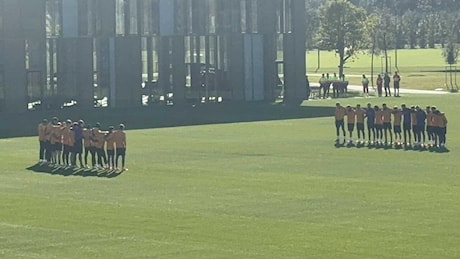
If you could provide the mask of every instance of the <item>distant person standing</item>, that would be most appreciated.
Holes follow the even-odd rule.
[[[326,77],[327,81],[326,86],[327,84],[326,88],[327,92],[327,97],[331,96],[330,95],[330,87],[332,82],[332,78],[330,77],[329,73],[326,73]]]
[[[394,93],[395,98],[396,97],[399,97],[400,79],[401,81],[400,74],[399,76],[398,72],[395,72],[393,76]]]
[[[308,100],[310,97],[311,92],[309,80],[307,74],[305,77],[306,83],[305,81],[306,85],[305,85],[306,87],[306,99]]]
[[[129,170],[125,167],[125,160],[127,143],[126,140],[126,134],[124,131],[125,127],[124,123],[119,125],[119,130],[114,133],[114,138],[115,142],[116,152],[115,166],[118,170],[118,158],[121,157],[122,171],[125,171]]]
[[[319,98],[321,98],[321,91],[323,91],[323,98],[326,98],[326,94],[327,88],[326,86],[328,83],[327,77],[326,79],[324,72],[319,80],[320,88]]]
[[[387,74],[389,73],[385,73],[384,78],[384,85],[385,93],[385,97],[391,96],[390,82],[391,80],[389,75]]]
[[[377,89],[378,93],[378,97],[382,97],[383,83],[383,79],[380,74],[379,74],[376,81]]]
[[[332,79],[333,95],[334,98],[338,98],[339,96],[340,80],[337,76],[336,73],[334,73]]]
[[[348,86],[349,82],[348,78],[346,78],[345,74],[342,74],[342,82],[341,93],[346,93],[347,91]]]
[[[38,129],[39,147],[39,163],[46,161],[45,155],[46,149],[46,129],[48,124],[48,120],[47,119],[43,119],[41,123],[38,125]]]
[[[369,96],[369,91],[368,87],[369,83],[369,80],[363,73],[362,78],[363,94],[365,96]]]

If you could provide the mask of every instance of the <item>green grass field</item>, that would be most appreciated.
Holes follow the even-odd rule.
[[[419,95],[397,98],[353,98],[340,100],[343,104],[367,103],[397,105],[402,103],[423,105],[436,104],[448,116],[448,153],[388,149],[334,148],[335,132],[332,115],[315,117],[321,111],[329,115],[336,100],[318,100],[304,103],[298,118],[234,123],[128,130],[128,170],[117,176],[100,173],[61,171],[38,172],[30,169],[36,163],[38,140],[34,137],[0,139],[0,258],[460,258],[460,202],[460,178],[457,161],[460,155],[458,100],[457,94],[430,96]],[[288,110],[280,105],[277,110]],[[257,110],[246,113],[264,113]]]
[[[401,87],[406,88],[432,90],[439,88],[447,89],[450,84],[450,74],[447,75],[447,82],[448,86],[446,86],[446,73],[442,72],[447,69],[444,57],[442,55],[442,49],[405,49],[403,50],[398,50],[396,55],[394,50],[388,51],[389,61],[389,71],[393,72],[398,69],[402,78]],[[310,76],[311,82],[318,82],[320,73],[329,73],[338,72],[338,59],[334,52],[321,51],[319,62],[317,51],[309,51],[307,54],[307,72]],[[348,62],[345,64],[344,74],[349,75],[350,84],[361,85],[360,75],[365,74],[370,78],[372,64],[370,54],[360,53],[354,61]],[[377,74],[385,71],[385,62],[381,54],[374,57],[374,85]],[[460,72],[457,72],[457,85],[460,86]],[[453,74],[452,82],[455,86],[455,74]]]

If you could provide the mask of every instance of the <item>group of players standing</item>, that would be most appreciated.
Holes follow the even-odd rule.
[[[396,106],[392,109],[383,104],[381,108],[375,104],[374,108],[369,102],[366,108],[362,108],[359,104],[355,107],[348,106],[344,108],[340,103],[336,103],[335,120],[336,132],[337,136],[336,143],[339,143],[341,128],[344,138],[344,143],[353,144],[353,132],[356,125],[358,139],[357,140],[358,146],[363,144],[383,146],[399,146],[419,148],[430,147],[444,148],[446,143],[447,123],[447,119],[444,113],[440,111],[434,106],[427,106],[425,110],[416,105],[409,108],[403,103],[400,108]],[[345,116],[347,119],[347,126],[349,134],[348,140],[345,130],[344,123]],[[367,121],[367,140],[365,135],[364,126],[365,121]]]
[[[126,143],[126,134],[124,131],[125,126],[121,123],[118,130],[114,130],[114,126],[110,126],[108,131],[104,131],[100,129],[101,127],[100,123],[96,123],[95,128],[85,124],[83,120],[79,120],[78,122],[74,122],[70,119],[63,122],[59,121],[55,116],[50,123],[46,118],[38,125],[39,149],[39,163],[47,164],[51,166],[77,167],[77,157],[81,168],[91,168],[88,164],[88,155],[91,155],[92,168],[97,169],[118,170],[118,161],[121,156],[121,170],[128,170],[125,167]]]
[[[324,99],[328,98],[330,94],[330,91],[331,85],[333,90],[332,97],[334,98],[338,98],[340,94],[347,92],[347,89],[349,82],[345,75],[343,74],[338,77],[336,73],[333,73],[333,76],[330,76],[329,73],[323,74],[325,73],[323,73],[319,81],[320,86],[319,93],[319,97]],[[323,92],[322,96],[321,92]]]

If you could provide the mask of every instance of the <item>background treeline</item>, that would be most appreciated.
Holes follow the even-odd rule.
[[[460,43],[460,0],[348,0],[347,2],[355,9],[364,13],[365,17],[355,17],[362,22],[361,26],[367,28],[367,35],[361,39],[361,48],[371,49],[373,45],[376,49],[407,48],[434,48],[439,47],[444,48],[446,44],[453,43]],[[324,31],[330,31],[331,34],[335,32],[329,28],[324,28],[325,20],[336,19],[338,14],[334,16],[334,10],[325,11],[328,5],[338,0],[306,0],[307,14],[307,35],[312,36],[308,37],[307,48],[310,49],[322,48],[321,40],[324,39]]]

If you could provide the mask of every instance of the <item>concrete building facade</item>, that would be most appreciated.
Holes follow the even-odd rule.
[[[133,107],[159,103],[182,104],[191,100],[200,102],[231,101],[272,101],[282,94],[284,101],[296,103],[306,98],[305,83],[306,64],[305,57],[305,0],[32,0],[0,0],[0,112],[13,112],[33,110],[58,109],[67,106],[77,106],[84,109],[103,106],[114,107]]]

